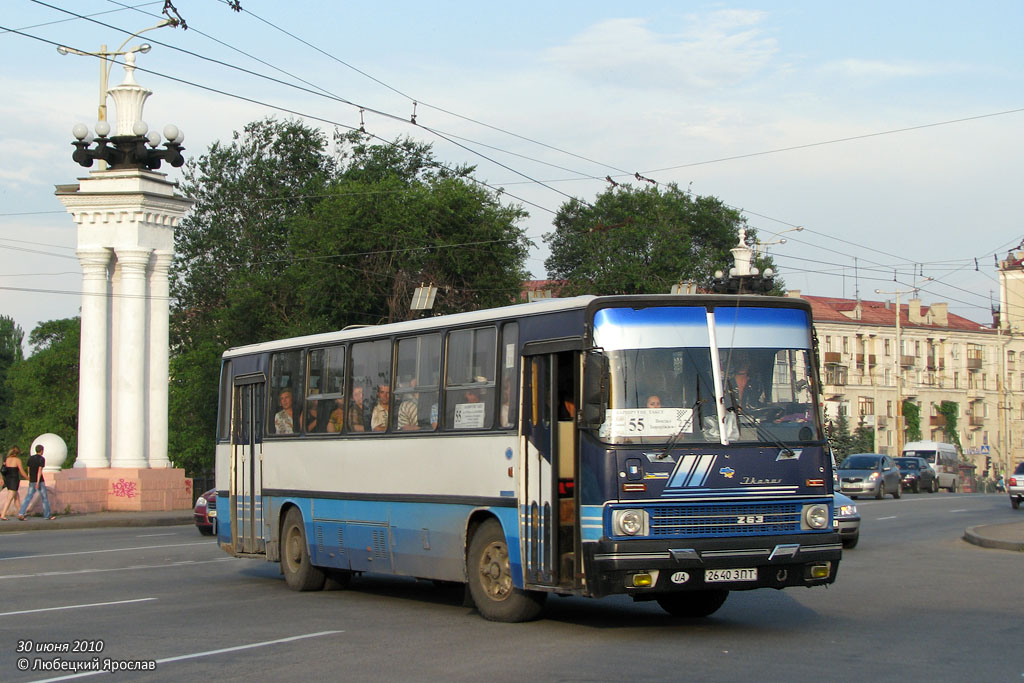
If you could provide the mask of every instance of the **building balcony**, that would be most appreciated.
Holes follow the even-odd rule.
[[[876,428],[881,429],[886,428],[888,425],[889,418],[884,415],[876,415],[875,418],[875,424]]]
[[[986,395],[985,389],[978,387],[969,387],[966,391],[966,395],[969,400],[978,400],[983,399]]]
[[[837,365],[842,364],[842,360],[841,353],[833,351],[826,351],[823,355],[823,363],[830,365]]]
[[[916,363],[917,357],[910,355],[904,355],[900,354],[900,365],[904,367],[913,367]]]
[[[874,354],[869,354],[857,353],[856,356],[856,362],[858,366],[863,366],[865,362],[865,357],[867,360],[868,367],[874,367],[877,363],[877,356]]]
[[[926,361],[926,369],[932,371],[945,369],[945,363],[944,359],[940,358],[928,358]]]
[[[977,370],[981,369],[982,365],[982,358],[966,358],[966,366],[968,370]]]
[[[985,418],[981,416],[976,416],[972,415],[968,417],[968,423],[971,428],[979,428],[984,426]]]
[[[945,427],[947,423],[945,415],[938,414],[930,416],[930,427]]]

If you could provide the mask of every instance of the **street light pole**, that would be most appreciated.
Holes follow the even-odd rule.
[[[896,403],[897,412],[896,417],[897,435],[895,455],[902,455],[904,431],[904,419],[902,403],[902,368],[901,307],[900,298],[902,294],[911,293],[916,290],[904,290],[886,291],[875,289],[877,294],[895,295],[896,311],[895,331],[896,339],[895,359]]]

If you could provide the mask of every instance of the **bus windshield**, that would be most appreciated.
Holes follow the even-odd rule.
[[[601,309],[595,316],[595,344],[604,349],[610,367],[610,391],[605,423],[598,432],[601,439],[611,443],[718,443],[749,442],[773,444],[814,441],[821,438],[813,389],[814,385],[808,318],[804,312],[792,309],[747,307],[720,309],[695,306],[636,309]]]

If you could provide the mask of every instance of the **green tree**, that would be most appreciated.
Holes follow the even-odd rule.
[[[949,442],[955,445],[960,452],[963,452],[959,436],[958,425],[958,421],[959,407],[957,403],[952,401],[942,401],[938,407],[938,411],[945,419],[944,431]]]
[[[252,123],[229,145],[216,145],[186,169],[183,188],[197,203],[177,234],[177,258],[172,270],[173,309],[170,414],[172,460],[195,473],[211,468],[215,432],[219,355],[228,347],[281,337],[329,331],[355,323],[372,324],[409,318],[410,291],[422,283],[439,287],[434,313],[453,312],[513,303],[527,274],[523,265],[530,245],[518,223],[526,215],[519,206],[503,206],[495,196],[470,179],[471,167],[448,168],[437,162],[430,146],[404,138],[389,144],[372,144],[363,133],[336,135],[334,156],[328,155],[325,135],[300,123],[268,120]]]
[[[903,413],[905,421],[905,433],[906,437],[905,441],[909,442],[921,440],[922,436],[921,428],[920,407],[914,402],[910,400],[904,400],[903,405]]]
[[[0,447],[5,453],[8,448],[5,444],[12,439],[8,433],[8,415],[12,401],[12,396],[6,386],[5,380],[11,367],[17,363],[23,360],[22,346],[24,338],[24,332],[9,316],[0,316]]]
[[[6,380],[6,388],[12,398],[8,415],[10,439],[27,451],[29,443],[42,433],[55,433],[64,440],[68,448],[68,456],[63,467],[69,467],[75,461],[77,445],[80,322],[77,317],[40,323],[30,334],[29,343],[34,349],[32,355],[11,367]]]
[[[738,230],[746,224],[739,211],[727,207],[718,198],[692,195],[673,184],[662,187],[651,185],[636,189],[629,185],[620,185],[601,193],[590,205],[575,198],[563,204],[554,220],[555,231],[544,236],[552,255],[544,262],[550,278],[566,280],[564,293],[622,294],[667,293],[672,285],[687,280],[708,284],[715,270],[729,268],[732,258],[729,250],[737,244]],[[772,262],[762,258],[757,264],[763,268]]]
[[[849,429],[849,422],[847,416],[841,410],[834,421],[828,421],[826,425],[826,435],[833,449],[837,462],[841,462],[843,458],[852,453],[857,452],[853,449],[854,441]]]
[[[850,447],[852,453],[870,453],[875,451],[875,429],[864,424],[863,416],[859,421],[858,425],[854,430],[851,436],[851,443]]]

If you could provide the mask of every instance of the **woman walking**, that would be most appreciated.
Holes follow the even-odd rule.
[[[12,504],[20,498],[19,493],[20,481],[22,477],[28,478],[20,457],[21,449],[14,445],[9,451],[3,463],[3,489],[8,491],[8,496],[0,513],[0,520],[7,521],[7,514]]]

